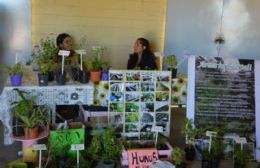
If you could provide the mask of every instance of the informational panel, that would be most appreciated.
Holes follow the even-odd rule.
[[[200,56],[196,58],[195,67],[195,125],[198,127],[205,127],[212,124],[224,128],[226,132],[235,133],[241,136],[250,138],[254,137],[255,131],[255,108],[254,85],[254,60],[244,60],[234,59],[226,60],[222,58],[212,58]]]
[[[163,132],[167,137],[169,134],[170,119],[171,89],[171,71],[137,71],[133,70],[129,71],[110,70],[109,75],[109,101],[108,105],[109,113],[109,123],[115,128],[117,132],[121,133],[127,139],[153,139],[153,134],[151,131],[153,125],[159,126],[163,126]]]
[[[193,119],[196,127],[201,128],[205,128],[209,126],[214,126],[222,128],[226,134],[231,133],[235,136],[246,137],[249,142],[256,142],[256,111],[255,100],[259,95],[255,94],[255,60],[250,60],[231,58],[209,57],[199,56],[195,57],[191,56],[189,60],[188,93],[189,93],[188,102],[188,108],[187,117]]]

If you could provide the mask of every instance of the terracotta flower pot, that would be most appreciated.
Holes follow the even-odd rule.
[[[27,138],[33,139],[37,138],[39,133],[38,132],[38,127],[34,127],[36,128],[24,128],[25,136]]]
[[[92,71],[90,73],[90,80],[95,83],[100,81],[101,77],[101,71],[96,72]]]

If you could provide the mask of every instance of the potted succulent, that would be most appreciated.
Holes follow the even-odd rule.
[[[195,154],[194,139],[196,135],[196,131],[193,127],[193,123],[191,119],[186,119],[185,118],[184,123],[181,130],[182,135],[185,136],[186,141],[185,154],[187,160],[194,160],[195,158]]]
[[[103,55],[105,47],[104,49],[104,47],[96,46],[94,47],[92,47],[92,58],[91,63],[92,67],[90,71],[90,80],[94,82],[99,82],[101,77],[101,67],[102,63],[101,59]]]
[[[176,68],[177,64],[177,60],[175,55],[169,55],[169,57],[168,55],[166,59],[167,61],[167,65],[168,71],[169,69],[172,73],[172,78],[176,78],[177,74],[177,66]]]
[[[172,155],[172,159],[176,168],[185,168],[186,166],[186,165],[183,161],[184,152],[181,148],[177,147],[175,147],[174,149],[173,147]]]
[[[15,65],[11,66],[3,66],[3,70],[7,73],[8,73],[10,77],[10,81],[12,86],[21,86],[22,82],[23,72],[24,74],[24,68],[21,62],[16,63]]]
[[[45,125],[49,123],[49,119],[48,115],[47,110],[46,108],[41,106],[39,107],[34,107],[35,103],[34,98],[26,98],[25,94],[27,93],[23,91],[18,90],[20,89],[15,89],[15,90],[18,94],[20,98],[20,100],[16,102],[12,103],[13,108],[14,106],[15,114],[20,120],[21,121],[24,128],[25,137],[28,138],[36,138],[38,135],[38,130],[39,126],[41,126]]]

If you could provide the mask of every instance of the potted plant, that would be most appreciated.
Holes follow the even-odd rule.
[[[247,163],[249,162],[250,158],[250,153],[249,151],[245,149],[241,149],[240,145],[236,144],[234,150],[234,168],[245,168]]]
[[[54,60],[50,59],[47,59],[43,57],[41,57],[40,59],[39,57],[38,63],[39,71],[38,76],[38,80],[39,86],[46,86],[48,85],[49,77],[52,78],[54,78],[53,75],[54,67],[55,63]],[[54,79],[50,79],[52,80]]]
[[[176,78],[177,74],[177,67],[176,69],[177,64],[177,60],[175,55],[169,55],[169,57],[168,55],[166,59],[167,61],[167,65],[168,71],[169,69],[172,73],[172,78]]]
[[[77,62],[71,62],[70,67],[71,65],[71,69],[72,79],[74,81],[79,81],[79,72],[80,74],[79,70],[79,66]]]
[[[83,67],[82,71],[80,71],[79,75],[79,79],[81,83],[88,83],[89,79],[89,69],[91,66],[91,61],[89,59],[85,58],[83,61]]]
[[[185,136],[186,141],[185,154],[187,160],[194,160],[195,158],[195,154],[194,139],[196,135],[196,131],[193,127],[193,123],[191,119],[186,119],[185,118],[184,123],[181,130],[182,135]]]
[[[15,111],[15,115],[19,118],[23,125],[24,129],[25,137],[28,138],[36,138],[38,135],[38,130],[39,126],[41,126],[45,125],[49,123],[49,119],[48,115],[47,110],[46,108],[41,106],[39,107],[34,107],[35,104],[34,99],[35,98],[26,98],[25,96],[26,92],[22,91],[18,90],[20,89],[15,89],[17,92],[20,98],[20,100],[16,102],[12,103],[12,107],[13,106]]]
[[[113,168],[116,160],[119,160],[121,152],[121,146],[116,139],[115,132],[113,129],[109,128],[109,129],[105,131],[102,135],[94,135],[94,136],[89,148],[88,148],[92,153],[91,152],[91,157],[96,160],[102,159],[103,167],[110,168],[110,167]]]
[[[41,72],[41,66],[45,67],[46,66],[49,68],[47,70],[46,68],[48,75],[48,81],[53,81],[54,79],[54,71],[53,73],[54,68],[53,65],[54,67],[55,58],[58,52],[58,49],[55,44],[54,40],[48,37],[46,38],[41,40],[40,45],[40,50],[36,52],[38,56],[37,57],[33,57],[33,59],[37,59],[32,61],[37,63],[39,67]],[[45,65],[46,63],[47,65]],[[51,66],[52,64],[52,68]]]
[[[5,72],[9,74],[10,78],[11,85],[14,86],[21,86],[22,82],[23,72],[24,74],[24,68],[21,62],[16,63],[15,65],[11,66],[4,66],[2,67]]]
[[[109,77],[108,72],[109,72],[110,64],[109,62],[103,62],[101,66],[102,73],[101,77],[102,81],[108,81]]]
[[[177,168],[185,168],[186,166],[184,162],[183,161],[184,152],[181,148],[177,147],[175,147],[174,149],[173,147],[172,155],[172,159],[176,167]]]
[[[101,77],[101,67],[102,63],[101,59],[103,55],[104,51],[104,47],[96,46],[97,47],[92,47],[92,58],[91,63],[92,67],[90,71],[90,80],[94,82],[99,82]]]

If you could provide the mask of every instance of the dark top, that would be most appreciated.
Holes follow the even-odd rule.
[[[134,69],[139,67],[142,70],[156,70],[157,68],[157,66],[155,60],[156,59],[154,55],[142,55],[141,60],[139,64],[137,64],[138,59],[138,55],[136,54],[131,54],[128,61],[127,68],[128,69]]]

